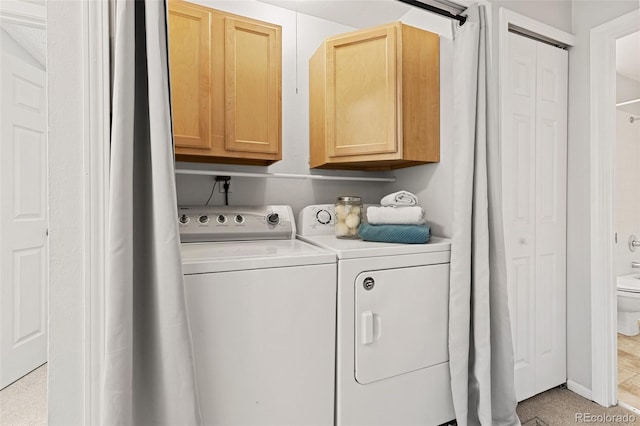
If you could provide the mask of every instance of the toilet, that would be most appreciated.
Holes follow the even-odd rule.
[[[636,273],[617,277],[618,324],[618,333],[630,336],[634,336],[640,334],[640,329],[638,323],[640,319],[640,274]]]

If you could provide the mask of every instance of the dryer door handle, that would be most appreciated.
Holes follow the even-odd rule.
[[[372,311],[366,311],[361,313],[361,341],[363,345],[372,344],[374,340],[374,315]]]
[[[380,339],[382,327],[381,326],[381,318],[379,314],[376,314],[371,311],[364,311],[361,315],[361,341],[363,345],[371,344],[376,340]]]

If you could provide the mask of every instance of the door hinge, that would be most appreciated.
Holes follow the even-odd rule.
[[[49,231],[48,228],[46,229],[45,230],[45,234],[48,238],[49,235]]]

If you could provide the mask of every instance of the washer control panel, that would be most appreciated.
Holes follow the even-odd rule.
[[[248,241],[253,240],[276,239],[291,239],[295,238],[296,229],[292,210],[290,206],[282,205],[267,205],[265,206],[179,206],[177,218],[182,242]]]

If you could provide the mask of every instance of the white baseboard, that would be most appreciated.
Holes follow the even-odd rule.
[[[571,380],[567,380],[567,388],[573,392],[587,399],[592,400],[592,390],[587,388],[586,387]]]
[[[640,414],[640,409],[639,409],[628,404],[622,401],[618,401],[618,405],[621,407],[633,412],[636,414]]]

